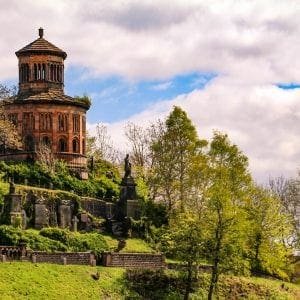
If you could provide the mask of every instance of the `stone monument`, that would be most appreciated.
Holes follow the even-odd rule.
[[[131,227],[131,223],[130,218],[131,217],[135,218],[139,216],[139,208],[136,191],[136,184],[132,175],[132,165],[129,159],[129,154],[127,154],[124,160],[124,175],[122,179],[121,184],[120,198],[118,202],[117,201],[116,211],[111,221],[111,225],[112,233],[117,236],[121,237],[122,236],[128,236]]]
[[[23,223],[22,216],[23,216],[22,211],[22,197],[21,195],[16,193],[16,188],[14,183],[11,179],[9,185],[9,194],[5,196],[3,208],[1,212],[1,220],[3,223],[10,224],[16,227],[20,227],[21,228]]]

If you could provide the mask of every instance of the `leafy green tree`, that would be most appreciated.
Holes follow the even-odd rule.
[[[183,210],[184,203],[188,198],[188,187],[190,184],[191,167],[193,163],[193,158],[201,149],[204,143],[199,140],[197,134],[196,130],[190,119],[187,116],[186,112],[179,107],[175,107],[168,117],[164,125],[159,129],[151,148],[153,157],[152,176],[152,185],[156,191],[156,196],[161,199],[167,204],[168,212],[170,213],[175,209]]]
[[[284,213],[289,215],[291,217],[293,228],[293,232],[292,237],[288,240],[290,245],[296,248],[300,248],[300,222],[298,214],[298,210],[300,206],[300,185],[299,174],[298,177],[299,178],[287,179],[282,176],[274,178],[270,178],[268,188],[273,196],[279,199],[282,205],[282,209]]]
[[[258,187],[254,187],[251,197],[249,198],[246,206],[247,216],[251,224],[250,229],[248,232],[248,245],[249,249],[248,254],[250,258],[252,273],[256,274],[265,273],[287,279],[289,270],[288,256],[291,255],[291,247],[289,247],[287,242],[290,238],[292,234],[292,221],[289,215],[283,211],[279,198],[275,197],[268,190]]]
[[[203,228],[198,216],[193,212],[189,212],[185,211],[185,212],[177,214],[175,218],[171,218],[169,230],[163,235],[163,242],[167,247],[168,251],[175,257],[181,261],[185,263],[186,269],[185,288],[184,299],[189,299],[189,295],[192,291],[192,284],[196,281],[197,277],[197,273],[198,267],[200,260],[203,256],[204,243],[203,238],[202,232]]]
[[[4,100],[6,100],[10,97],[16,93],[16,92],[15,88],[8,88],[7,86],[0,84],[0,152],[5,153],[7,149],[18,149],[21,145],[21,141],[14,124],[8,120],[6,114],[5,116],[4,107]]]
[[[248,161],[246,156],[240,151],[236,145],[232,145],[226,135],[215,131],[208,154],[209,158],[209,167],[210,186],[208,190],[208,197],[206,203],[206,239],[208,243],[208,258],[212,263],[212,272],[208,296],[208,300],[212,299],[214,291],[218,282],[220,272],[229,269],[238,268],[239,273],[248,267],[244,263],[243,250],[246,240],[245,232],[248,226],[243,208],[245,201],[249,195],[249,189],[251,182],[251,177],[248,170]]]

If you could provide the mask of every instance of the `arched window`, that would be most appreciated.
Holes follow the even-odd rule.
[[[68,115],[66,114],[59,114],[58,117],[58,130],[61,132],[67,132],[68,128]]]
[[[53,66],[51,63],[50,68],[50,81],[53,81]]]
[[[73,132],[79,132],[80,130],[80,116],[78,114],[74,114],[73,117]]]
[[[21,74],[20,78],[20,82],[23,83],[23,76],[24,72],[23,71],[24,67],[22,63],[21,65],[20,70],[20,76]]]
[[[58,64],[56,68],[57,72],[57,81],[59,82],[60,81],[59,76],[59,66]]]
[[[45,80],[46,78],[46,68],[45,64],[42,64],[42,75],[41,73],[42,80]]]
[[[85,143],[85,139],[83,139],[82,142],[82,154],[85,155],[86,150]]]
[[[67,142],[66,138],[63,137],[59,139],[58,146],[58,152],[68,152]]]
[[[27,135],[24,140],[24,147],[25,151],[30,151],[30,152],[35,150],[34,139],[31,135]]]
[[[37,66],[38,65],[34,64],[34,80],[37,80],[38,78],[38,73]]]
[[[79,146],[79,142],[77,138],[76,138],[74,139],[73,139],[72,143],[72,147],[73,153],[79,153],[79,149],[80,151]]]
[[[41,68],[41,64],[38,64],[38,80],[41,80],[41,72],[42,74]]]
[[[43,136],[41,141],[43,145],[50,147],[51,145],[51,139],[47,136]]]
[[[57,79],[57,74],[56,69],[56,65],[53,66],[53,72],[54,70],[53,74],[54,72],[54,80],[56,83]]]
[[[30,75],[30,71],[29,64],[26,64],[26,69],[25,67],[26,71],[25,74],[26,72],[26,79],[25,77],[26,82],[29,82]]]
[[[52,113],[40,113],[39,123],[40,125],[40,130],[43,131],[51,131],[52,129]]]
[[[23,118],[22,123],[23,131],[31,131],[35,129],[35,119],[33,113],[29,112],[25,112],[27,113],[23,113]]]

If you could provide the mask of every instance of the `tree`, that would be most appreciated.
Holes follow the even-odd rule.
[[[299,227],[300,222],[298,214],[298,210],[300,206],[300,183],[299,179],[287,179],[282,176],[275,178],[270,178],[268,188],[273,196],[278,198],[282,204],[282,208],[283,212],[291,216],[292,223],[294,232],[293,239],[288,239],[295,247],[299,247],[300,241],[300,234],[299,230],[300,226]]]
[[[208,299],[211,300],[218,281],[220,272],[226,270],[226,268],[233,269],[233,267],[242,269],[248,266],[244,266],[243,250],[246,239],[245,233],[247,224],[243,207],[245,201],[249,195],[249,189],[251,182],[251,177],[248,170],[248,161],[246,156],[240,151],[236,145],[232,145],[226,135],[215,131],[208,154],[209,158],[208,166],[209,170],[210,183],[207,200],[205,206],[207,207],[205,212],[206,218],[206,239],[208,243],[208,258],[212,263],[212,271],[208,295]]]
[[[107,131],[107,127],[103,124],[99,123],[96,127],[96,135],[94,136],[88,136],[87,143],[87,152],[88,156],[93,157],[94,160],[99,160],[99,159],[108,161],[112,163],[116,163],[120,161],[120,154],[115,148],[112,141],[110,136]]]
[[[37,160],[43,169],[47,172],[52,176],[53,176],[56,170],[56,165],[58,162],[59,161],[55,159],[52,151],[49,145],[42,143],[40,143],[36,153],[37,155]]]
[[[8,150],[15,150],[21,147],[21,143],[20,138],[17,132],[15,125],[7,119],[7,116],[5,115],[4,108],[4,101],[6,100],[15,93],[15,88],[11,88],[11,89],[1,84],[0,85],[0,148],[2,153],[4,153]]]
[[[164,201],[167,205],[169,214],[175,209],[178,209],[182,211],[184,206],[183,202],[187,201],[189,193],[187,192],[190,182],[191,168],[194,158],[206,143],[198,139],[196,129],[187,115],[181,108],[175,106],[163,125],[161,124],[157,131],[156,138],[152,143],[151,147],[153,158],[151,184],[156,192],[156,196]]]
[[[149,162],[151,159],[149,145],[150,145],[151,135],[149,135],[149,133],[150,129],[148,128],[144,129],[144,128],[136,124],[132,123],[127,123],[125,127],[125,135],[128,140],[131,147],[131,152],[130,154],[133,165],[139,167],[143,169],[148,167],[152,164]]]
[[[287,242],[292,235],[292,225],[290,216],[284,211],[280,200],[269,191],[260,187],[253,187],[253,191],[246,205],[247,217],[250,222],[250,229],[248,232],[248,245],[249,249],[248,253],[251,264],[251,271],[255,274],[266,273],[286,279],[288,277],[287,258],[291,253],[292,248],[288,246]]]
[[[197,275],[198,265],[200,260],[203,256],[203,243],[204,245],[203,239],[201,222],[199,222],[199,217],[193,212],[184,211],[186,212],[177,214],[176,218],[172,218],[170,222],[170,226],[168,232],[164,234],[163,239],[163,243],[165,243],[169,252],[181,261],[185,263],[186,268],[185,270],[186,274],[184,299],[187,300],[192,290],[192,286],[193,282],[197,280]]]

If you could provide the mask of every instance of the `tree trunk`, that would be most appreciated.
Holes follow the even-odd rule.
[[[218,211],[218,219],[219,217],[218,223],[215,234],[216,244],[214,251],[213,265],[211,278],[209,291],[208,296],[208,300],[212,300],[212,297],[216,286],[218,282],[219,270],[220,252],[221,248],[222,236],[222,224],[220,211]]]
[[[191,291],[192,281],[192,270],[193,266],[192,263],[189,262],[187,268],[188,266],[188,274],[186,283],[186,287],[185,291],[184,300],[188,300],[189,299],[189,295]]]
[[[218,268],[219,260],[218,258],[214,260],[214,264],[212,270],[211,280],[209,290],[208,296],[208,300],[212,300],[212,295],[213,297],[214,290],[218,281]]]

